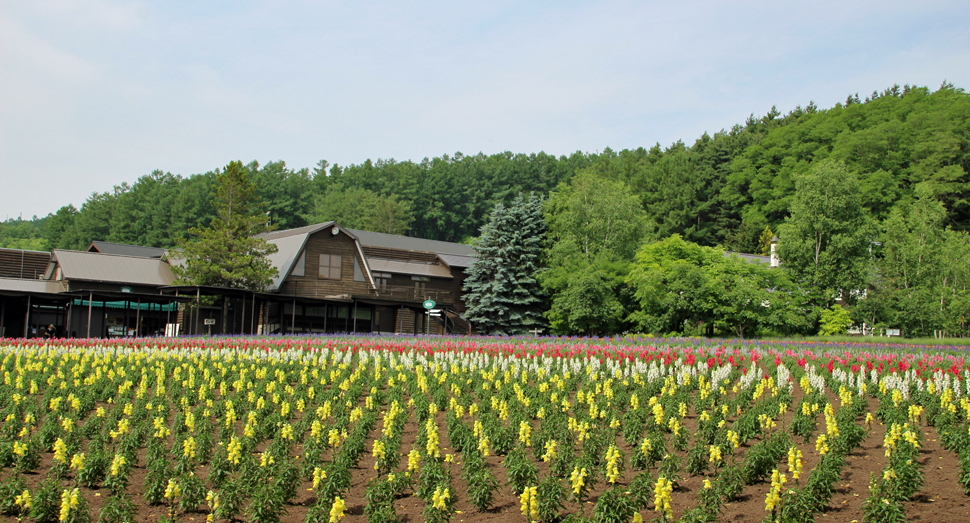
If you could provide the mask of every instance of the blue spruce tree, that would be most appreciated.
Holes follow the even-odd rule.
[[[502,203],[496,205],[475,246],[478,252],[478,259],[469,269],[464,285],[466,292],[464,300],[468,308],[465,316],[479,332],[487,334],[522,334],[544,326],[542,307],[544,296],[537,278],[539,272],[545,231],[541,197],[533,194],[527,199],[519,195],[507,209]]]

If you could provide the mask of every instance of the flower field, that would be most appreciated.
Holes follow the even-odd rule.
[[[943,347],[689,340],[639,340],[327,337],[306,339],[61,340],[52,343],[0,340],[0,521],[83,522],[230,521],[270,522],[685,521],[906,521],[913,518],[970,521],[970,365],[959,351]]]

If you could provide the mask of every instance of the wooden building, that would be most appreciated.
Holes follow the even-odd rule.
[[[465,271],[477,259],[473,248],[466,245],[342,228],[335,221],[268,233],[261,236],[279,248],[269,259],[280,273],[263,292],[203,286],[176,285],[171,265],[180,261],[167,259],[163,249],[95,241],[86,251],[55,250],[51,253],[0,249],[0,336],[19,337],[42,336],[47,325],[55,325],[58,336],[101,337],[162,335],[177,325],[179,335],[214,334],[304,334],[346,332],[417,333],[472,333],[473,327],[461,317],[466,309],[461,297]],[[423,304],[433,299],[438,316],[428,314]]]
[[[0,278],[0,335],[7,337],[41,337],[47,334],[49,326],[53,326],[57,337],[107,337],[157,335],[178,311],[177,299],[162,295],[161,288],[171,285],[174,277],[167,262],[157,258],[62,250],[56,250],[51,253],[23,252],[23,277]],[[6,252],[0,259],[0,274],[15,276],[18,268],[11,260],[16,261],[17,256]],[[31,256],[35,259],[28,263]]]
[[[477,255],[471,246],[466,245],[344,228],[333,221],[294,229],[267,233],[262,236],[280,250],[270,258],[280,273],[266,291],[296,298],[323,300],[323,304],[278,303],[279,307],[270,310],[268,317],[278,320],[264,326],[270,332],[372,332],[417,333],[471,332],[472,328],[461,316],[466,309],[460,295],[466,271]],[[437,318],[427,315],[422,303],[430,299],[442,313]]]

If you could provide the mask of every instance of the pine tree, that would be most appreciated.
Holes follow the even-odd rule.
[[[465,316],[480,332],[490,334],[522,334],[544,325],[541,307],[543,295],[537,276],[541,269],[540,264],[545,228],[542,212],[542,198],[532,193],[528,199],[518,196],[507,209],[502,203],[496,205],[475,246],[479,257],[469,270],[468,277],[465,281],[465,303],[469,306]]]
[[[194,238],[180,243],[181,255],[185,262],[172,267],[181,284],[227,287],[263,291],[278,272],[268,259],[268,255],[277,252],[277,247],[256,235],[269,230],[266,216],[262,214],[255,184],[251,182],[241,162],[230,162],[217,176],[213,201],[217,214],[208,228],[195,227],[188,231]]]

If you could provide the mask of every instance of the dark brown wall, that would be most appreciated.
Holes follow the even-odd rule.
[[[464,313],[467,308],[462,298],[464,291],[462,288],[465,280],[468,277],[462,268],[452,267],[451,272],[454,277],[453,281],[454,289],[456,294],[455,307],[460,313]]]
[[[371,288],[366,276],[363,282],[354,282],[354,259],[357,259],[362,271],[364,266],[359,259],[355,241],[342,232],[335,236],[329,228],[309,236],[306,246],[306,263],[304,276],[289,275],[280,289],[283,294],[320,298],[343,294],[366,295]],[[321,254],[333,254],[342,255],[341,280],[322,279],[319,276],[319,260]]]
[[[395,322],[400,308],[392,306],[376,306],[374,312],[375,314],[379,314],[378,322],[375,322],[374,331],[390,332],[397,332],[397,326]]]

